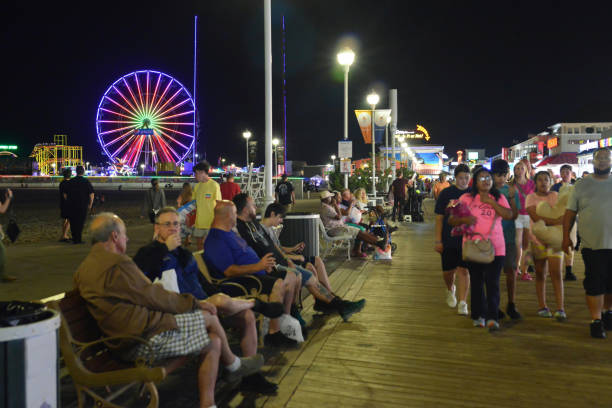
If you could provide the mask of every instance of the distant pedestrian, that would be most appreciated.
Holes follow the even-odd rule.
[[[65,168],[62,173],[64,179],[60,182],[59,186],[60,198],[60,216],[63,220],[62,227],[62,233],[59,242],[70,242],[70,237],[68,236],[68,232],[70,227],[69,216],[69,207],[67,199],[67,191],[68,183],[72,175],[72,171],[71,168]]]
[[[234,175],[230,173],[226,177],[224,182],[220,184],[220,189],[223,200],[227,200],[231,201],[234,197],[241,192],[240,186],[234,182]]]
[[[194,195],[196,202],[196,217],[195,226],[192,234],[196,241],[197,250],[203,250],[204,240],[208,233],[214,217],[214,211],[217,200],[222,200],[222,198],[219,184],[209,177],[208,173],[210,169],[210,165],[207,161],[203,161],[194,166],[195,176],[197,183],[194,189]]]
[[[408,181],[403,175],[403,171],[400,171],[391,186],[391,192],[393,195],[394,201],[392,216],[392,220],[396,222],[396,214],[398,221],[403,221],[404,210],[407,193],[407,189]]]
[[[84,173],[84,166],[76,166],[76,176],[67,182],[67,186],[66,199],[68,203],[68,212],[71,233],[74,245],[83,243],[82,238],[82,233],[87,215],[92,208],[94,197],[94,191],[93,187],[89,181],[83,177]]]
[[[447,176],[446,173],[441,173],[439,177],[439,181],[436,182],[433,188],[433,192],[434,198],[435,199],[437,200],[441,192],[441,191],[450,186],[450,184],[447,180]]]
[[[593,153],[593,174],[576,182],[574,189],[569,199],[563,222],[563,250],[568,254],[575,243],[571,242],[570,232],[578,215],[578,228],[581,239],[582,255],[585,266],[585,278],[583,283],[586,293],[586,299],[592,321],[590,325],[590,335],[595,338],[606,338],[606,331],[612,330],[612,211],[610,211],[610,202],[612,202],[611,153],[607,148],[600,148]]]
[[[164,191],[159,185],[159,181],[156,179],[152,179],[151,182],[152,187],[145,192],[144,201],[143,205],[142,210],[141,218],[147,216],[152,224],[156,223],[155,222],[155,216],[160,209],[166,207],[166,199]]]
[[[287,208],[291,205],[292,207],[295,203],[295,195],[293,186],[288,180],[288,176],[284,173],[281,177],[281,182],[277,184],[275,191],[276,198],[276,202],[279,203]]]
[[[2,227],[0,224],[0,282],[7,283],[15,281],[17,278],[13,276],[6,274],[6,253],[5,248],[2,242],[3,235],[2,231]],[[10,189],[6,189],[0,204],[0,213],[5,213],[9,206],[12,201],[13,195],[12,191]]]

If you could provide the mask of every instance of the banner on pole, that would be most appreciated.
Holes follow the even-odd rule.
[[[370,144],[372,140],[371,127],[372,122],[371,119],[371,110],[354,110],[364,139],[365,144]]]
[[[340,159],[340,172],[343,173],[350,174],[351,172],[351,160],[347,158],[344,158]]]
[[[384,142],[385,129],[388,123],[388,117],[390,117],[391,109],[377,109],[374,113],[374,122],[375,138],[375,142],[380,144]]]
[[[338,157],[341,158],[352,158],[352,141],[348,140],[342,140],[338,142]]]

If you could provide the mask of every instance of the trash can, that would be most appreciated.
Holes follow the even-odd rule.
[[[292,246],[300,242],[304,242],[306,246],[302,254],[307,259],[312,256],[319,256],[319,235],[318,224],[320,217],[318,213],[298,212],[287,214],[284,218],[283,228],[279,238],[282,246]]]
[[[59,368],[58,329],[60,325],[60,317],[56,311],[44,309],[29,318],[12,320],[7,327],[0,327],[0,406],[10,408],[35,407],[54,408],[59,407],[60,396],[59,391]],[[2,317],[6,325],[6,315]]]

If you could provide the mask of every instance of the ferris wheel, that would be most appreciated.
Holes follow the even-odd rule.
[[[159,162],[177,164],[183,161],[192,148],[195,137],[195,111],[193,98],[184,86],[174,78],[162,72],[144,70],[130,73],[118,79],[105,92],[99,104],[96,119],[96,128],[98,140],[104,152],[112,162],[120,162],[133,168],[141,164],[148,168]]]

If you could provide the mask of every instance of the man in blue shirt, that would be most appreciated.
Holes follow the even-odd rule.
[[[243,354],[248,357],[257,353],[257,331],[253,312],[259,312],[271,318],[278,318],[283,312],[283,305],[279,303],[268,303],[257,300],[248,300],[232,298],[220,292],[219,288],[200,278],[201,274],[196,261],[191,252],[181,246],[179,216],[174,207],[164,207],[157,214],[155,218],[155,240],[144,247],[140,248],[135,256],[134,261],[150,280],[161,279],[164,271],[174,270],[176,275],[179,293],[189,293],[200,300],[205,300],[214,306],[219,313],[224,316],[223,323],[239,329],[241,333],[241,346]],[[267,381],[260,372],[243,378],[240,389],[268,394],[273,393],[278,389],[277,385]]]
[[[284,303],[285,313],[289,314],[296,287],[299,283],[296,274],[273,270],[277,262],[271,252],[260,258],[252,248],[237,234],[233,230],[237,222],[237,213],[235,205],[230,201],[218,201],[214,211],[214,219],[204,245],[204,259],[212,276],[219,278],[227,278],[244,286],[249,290],[261,287],[261,293],[269,295],[271,301]],[[264,344],[275,347],[294,346],[298,343],[288,338],[281,333],[278,319],[271,319],[269,333],[264,336]]]

